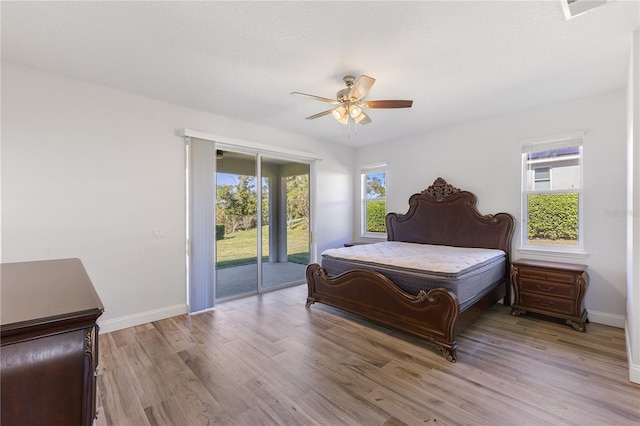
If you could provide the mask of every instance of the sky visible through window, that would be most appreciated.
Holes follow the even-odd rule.
[[[240,182],[239,175],[230,173],[217,173],[217,186],[225,186],[229,185],[231,186],[235,186]],[[268,184],[268,178],[263,176],[263,186]],[[255,189],[255,178],[251,183],[251,188]]]
[[[378,189],[378,185],[383,191],[386,185],[384,172],[380,172],[378,173],[368,173],[366,176],[367,194],[366,194],[369,199],[373,198],[384,197],[385,195],[383,192],[382,195]]]

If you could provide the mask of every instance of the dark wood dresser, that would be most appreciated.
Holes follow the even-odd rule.
[[[0,264],[1,307],[0,316],[1,347],[0,352],[1,410],[0,425],[92,425],[96,416],[96,380],[98,356],[98,327],[95,321],[105,310],[80,260],[76,259],[56,260]]]
[[[570,325],[578,331],[585,332],[588,319],[588,314],[584,306],[584,298],[590,281],[587,272],[588,265],[521,259],[512,262],[511,275],[511,280],[514,292],[514,303],[510,314],[517,316],[528,311],[564,319]]]

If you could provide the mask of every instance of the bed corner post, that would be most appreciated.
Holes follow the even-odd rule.
[[[505,291],[505,295],[503,299],[503,305],[507,306],[511,306],[511,291],[512,293],[511,286],[511,282],[510,277],[509,279],[507,275],[507,278],[505,278],[505,284],[506,286]]]
[[[317,301],[314,296],[316,291],[316,283],[315,279],[316,275],[320,273],[321,269],[320,265],[313,263],[315,264],[309,264],[306,269],[306,275],[308,286],[308,296],[306,300],[305,307],[308,308]]]

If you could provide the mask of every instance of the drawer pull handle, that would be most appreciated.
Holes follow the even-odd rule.
[[[553,305],[553,303],[552,301],[546,302],[539,300],[541,299],[536,299],[537,303],[541,305],[542,306],[549,307]]]
[[[537,284],[536,286],[539,290],[547,292],[549,292],[553,291],[554,287],[553,286],[547,287],[542,287],[541,285]]]

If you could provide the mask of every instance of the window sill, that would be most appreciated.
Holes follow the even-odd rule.
[[[519,254],[526,255],[534,255],[554,257],[560,257],[576,259],[583,259],[588,257],[589,253],[581,250],[569,251],[560,250],[556,250],[548,248],[518,248],[517,250]]]
[[[385,233],[374,233],[368,232],[370,233],[365,233],[360,235],[361,240],[362,239],[381,240],[386,240],[387,238],[387,234]]]
[[[377,235],[373,234],[370,234],[366,235],[361,235],[353,241],[357,244],[364,244],[375,243],[385,241],[387,241],[387,235],[385,234]]]

